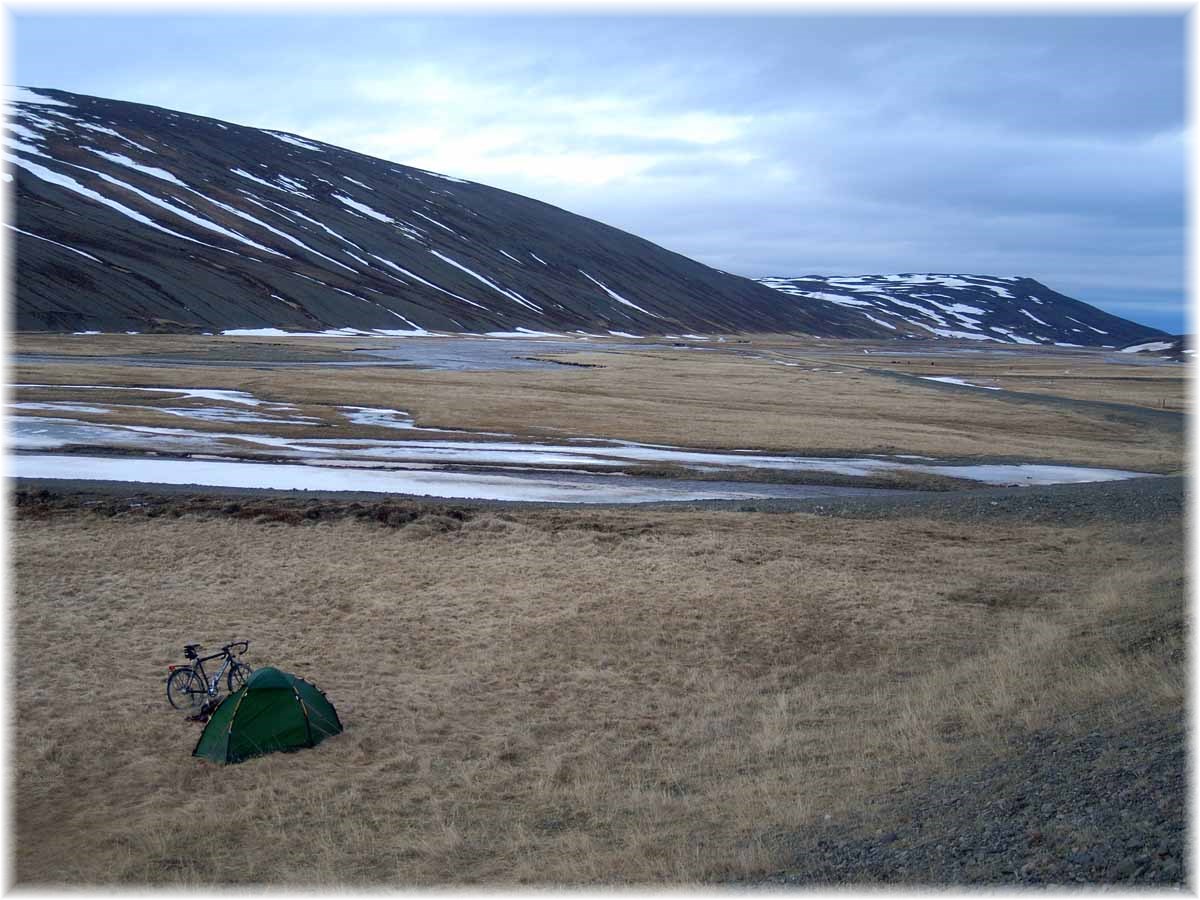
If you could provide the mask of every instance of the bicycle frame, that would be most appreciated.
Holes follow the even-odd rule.
[[[198,671],[206,686],[206,690],[209,696],[215,696],[219,691],[220,679],[233,660],[233,655],[227,651],[205,657],[197,658],[193,666],[194,670]],[[223,658],[223,663],[215,675],[210,678],[203,665],[204,661]]]

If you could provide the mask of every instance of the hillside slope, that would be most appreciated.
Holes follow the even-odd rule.
[[[614,228],[512,193],[370,157],[309,139],[149,106],[44,89],[10,88],[5,153],[15,185],[16,326],[17,330],[198,331],[275,326],[293,330],[349,328],[405,331],[585,330],[661,334],[685,332],[796,331],[829,336],[884,337],[889,330],[833,303],[780,304],[778,293],[750,280],[720,272]]]

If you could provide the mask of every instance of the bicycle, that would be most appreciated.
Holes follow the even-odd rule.
[[[193,662],[187,665],[172,665],[168,667],[170,673],[167,679],[166,690],[168,700],[175,709],[194,712],[203,708],[205,704],[219,696],[221,679],[224,674],[230,694],[240,689],[254,670],[238,659],[248,648],[250,641],[236,641],[223,646],[220,652],[208,656],[200,657],[197,651],[204,649],[202,645],[194,644],[184,645],[184,656]],[[216,659],[223,659],[220,669],[210,678],[204,667],[204,663]]]

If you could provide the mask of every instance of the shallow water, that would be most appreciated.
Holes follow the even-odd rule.
[[[630,476],[598,476],[569,473],[468,473],[433,470],[371,470],[290,463],[259,463],[192,459],[120,458],[93,456],[22,454],[10,458],[10,475],[20,478],[110,481],[243,488],[403,494],[441,498],[563,503],[636,503],[703,500],[744,500],[774,498],[806,499],[837,496],[898,494],[907,492],[848,487],[692,481]]]
[[[16,416],[10,418],[10,446],[17,450],[47,450],[71,446],[201,453],[246,453],[280,457],[288,463],[317,455],[328,463],[347,462],[467,467],[518,466],[545,468],[581,467],[604,468],[666,463],[708,473],[745,469],[824,473],[855,477],[904,472],[947,476],[995,485],[1035,485],[1128,479],[1147,474],[1123,470],[1041,464],[954,464],[928,458],[871,457],[849,458],[807,457],[739,451],[718,452],[620,441],[595,441],[552,444],[510,441],[416,440],[389,440],[369,438],[287,438],[270,435],[202,431],[183,428],[98,424],[63,418]]]

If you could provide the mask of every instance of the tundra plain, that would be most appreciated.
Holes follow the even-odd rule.
[[[941,504],[890,508],[740,504],[608,508],[536,507],[428,500],[246,496],[138,485],[91,490],[76,483],[18,484],[12,530],[15,737],[12,748],[15,873],[18,884],[546,885],[696,883],[761,878],[787,868],[787,837],[872,810],[884,796],[940,774],[1000,757],[1012,737],[1047,726],[1069,733],[1182,709],[1185,694],[1183,524],[1180,479],[1145,479],[1107,487],[936,492]],[[531,439],[584,435],[708,448],[823,454],[895,453],[1116,466],[1167,475],[1184,475],[1184,366],[1148,367],[1109,361],[1101,353],[1027,352],[999,364],[974,354],[937,354],[918,374],[1045,383],[1019,397],[916,379],[880,347],[757,337],[725,346],[588,352],[560,358],[589,365],[516,372],[438,372],[399,368],[260,368],[253,360],[335,359],[371,341],[126,336],[98,339],[21,337],[11,379],[18,384],[184,386],[245,390],[320,418],[342,403],[406,409],[421,426],[502,431]],[[296,671],[329,693],[347,730],[314,749],[220,768],[189,756],[200,730],[166,705],[164,675],[189,640],[214,645],[250,638],[249,663]],[[164,424],[150,406],[121,412],[128,422]],[[54,397],[80,401],[82,391],[63,386]],[[169,358],[151,366],[114,357]]]
[[[1183,427],[1149,426],[1136,408],[1180,410],[1185,401],[1186,371],[1182,365],[1146,366],[1131,360],[1108,361],[1108,352],[1025,347],[992,355],[934,349],[929,357],[887,355],[896,348],[766,336],[719,344],[695,343],[639,349],[610,349],[597,340],[592,352],[544,355],[565,364],[548,370],[463,372],[397,367],[289,367],[286,363],[352,360],[356,348],[387,347],[390,342],[365,338],[254,338],[132,335],[30,336],[20,339],[11,377],[16,383],[126,385],[239,389],[271,401],[296,404],[301,414],[327,418],[335,404],[405,409],[420,427],[502,432],[532,439],[593,436],[710,449],[750,448],[765,451],[834,456],[868,453],[901,453],[948,457],[1031,459],[1163,473],[1180,470],[1184,454]],[[1002,366],[1018,392],[1042,383],[1049,396],[1081,401],[1077,404],[1031,402],[924,380],[923,376],[986,376]],[[149,409],[122,412],[121,420],[142,424],[180,424]],[[104,395],[65,388],[55,399],[97,401]],[[1119,408],[1085,405],[1112,403],[1111,382],[1125,384]]]

